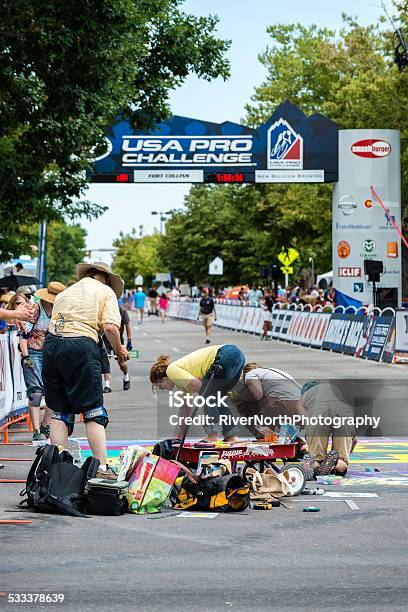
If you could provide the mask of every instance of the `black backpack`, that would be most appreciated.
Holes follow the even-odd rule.
[[[73,516],[86,517],[83,513],[85,485],[90,478],[94,478],[99,467],[100,461],[89,456],[80,468],[74,465],[72,455],[64,449],[61,453],[56,445],[45,445],[37,449],[36,456],[28,474],[25,489],[21,491],[20,496],[28,495],[26,499],[20,502],[20,507],[26,506],[44,512],[59,512]]]
[[[174,458],[175,452],[174,447],[174,443],[180,444],[180,438],[169,438],[171,439],[166,439],[156,443],[153,448],[152,453],[154,455],[156,455],[167,460],[170,460]]]

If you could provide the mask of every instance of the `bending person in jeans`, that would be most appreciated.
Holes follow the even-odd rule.
[[[175,387],[189,394],[197,394],[207,398],[211,397],[224,396],[232,389],[239,380],[245,361],[245,357],[242,351],[234,345],[222,345],[207,347],[197,350],[171,363],[167,355],[160,355],[153,364],[150,371],[150,380],[154,387],[164,390],[172,391]],[[210,417],[211,423],[204,426],[206,433],[205,441],[214,442],[223,437],[224,441],[231,442],[236,442],[236,427],[230,423],[220,423],[220,415],[233,417],[229,407],[225,406],[222,401],[218,401],[216,406],[212,407],[205,405],[204,409],[206,414]],[[191,415],[191,408],[184,406],[180,411],[179,416],[184,417]],[[180,428],[179,435],[181,435],[184,427]]]

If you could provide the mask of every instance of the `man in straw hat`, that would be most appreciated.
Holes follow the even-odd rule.
[[[44,390],[42,377],[43,349],[45,338],[49,328],[53,306],[57,295],[66,289],[66,286],[59,282],[50,282],[47,287],[36,291],[35,296],[40,300],[35,302],[32,308],[33,313],[23,332],[20,336],[20,346],[24,378],[27,389],[27,394],[29,401],[29,413],[33,431],[33,442],[39,441],[50,437],[50,427],[52,411],[46,407],[41,425],[40,423],[40,408]],[[17,306],[26,302],[26,297],[22,292],[17,292],[15,298]]]
[[[106,479],[116,479],[116,475],[112,469],[107,466],[105,429],[109,421],[108,416],[103,404],[103,393],[101,381],[101,370],[100,331],[106,335],[120,364],[128,359],[128,352],[121,343],[119,330],[121,321],[117,299],[123,293],[123,282],[120,276],[114,273],[107,264],[100,262],[92,264],[81,263],[77,265],[76,270],[78,281],[57,297],[54,305],[50,327],[44,346],[43,378],[47,405],[54,411],[51,428],[51,443],[67,447],[68,435],[72,435],[76,414],[83,414],[88,441],[95,458],[100,460],[100,467],[97,476]]]

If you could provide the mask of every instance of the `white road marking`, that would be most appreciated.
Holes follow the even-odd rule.
[[[178,348],[172,347],[170,348],[175,352],[180,353],[180,350]]]
[[[158,343],[162,343],[162,341],[158,339],[155,339],[155,342]]]
[[[148,336],[148,333],[144,332],[143,333],[144,336]]]

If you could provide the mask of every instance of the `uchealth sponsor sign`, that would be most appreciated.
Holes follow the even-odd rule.
[[[364,305],[373,303],[372,288],[364,274],[364,263],[367,259],[383,261],[384,271],[378,284],[378,288],[397,288],[401,302],[401,247],[400,238],[390,221],[392,217],[400,227],[401,213],[400,172],[400,135],[398,130],[341,130],[339,134],[339,179],[333,191],[332,241],[333,269],[333,287],[347,296],[359,301]],[[388,212],[389,218],[381,206],[371,194],[370,186],[376,188]]]

